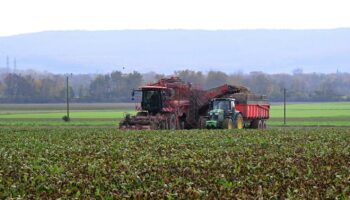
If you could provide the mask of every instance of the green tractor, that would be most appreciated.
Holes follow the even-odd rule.
[[[244,127],[244,121],[242,113],[235,109],[235,99],[229,98],[217,98],[212,100],[211,100],[208,114],[207,119],[205,124],[207,129],[243,129]]]

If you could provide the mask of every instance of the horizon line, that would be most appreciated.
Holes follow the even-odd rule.
[[[209,32],[240,31],[324,31],[337,30],[350,29],[350,27],[336,27],[332,28],[309,28],[311,29],[305,28],[253,28],[231,29],[197,29],[175,28],[166,29],[162,28],[138,29],[83,29],[71,29],[49,30],[44,30],[40,31],[26,32],[11,34],[0,35],[0,39],[2,37],[13,37],[17,36],[33,34],[59,32],[101,32],[122,31],[205,31]]]

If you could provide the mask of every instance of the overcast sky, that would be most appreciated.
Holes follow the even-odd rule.
[[[126,29],[207,29],[211,30],[224,29],[258,29],[262,28],[269,29],[317,29],[350,27],[350,0],[243,0],[239,1],[229,0],[140,0],[67,0],[2,0],[0,4],[0,36],[51,30],[103,30]]]

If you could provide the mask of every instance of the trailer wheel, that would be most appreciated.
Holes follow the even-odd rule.
[[[255,119],[251,121],[250,128],[257,129],[259,128],[259,122],[260,120]]]
[[[223,127],[225,129],[233,129],[234,127],[234,126],[233,122],[231,118],[227,118],[224,120]]]
[[[263,120],[262,123],[263,124],[262,127],[263,129],[267,129],[267,124],[266,120]]]
[[[263,129],[263,121],[262,120],[258,120],[258,129]]]
[[[238,114],[236,119],[235,122],[235,128],[238,129],[243,129],[244,127],[244,123],[243,116],[240,114]]]

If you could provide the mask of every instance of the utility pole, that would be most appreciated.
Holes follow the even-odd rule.
[[[67,115],[68,121],[70,119],[69,116],[69,77],[67,74],[66,81],[66,95],[67,109]]]
[[[286,125],[286,88],[284,88],[284,125]]]

